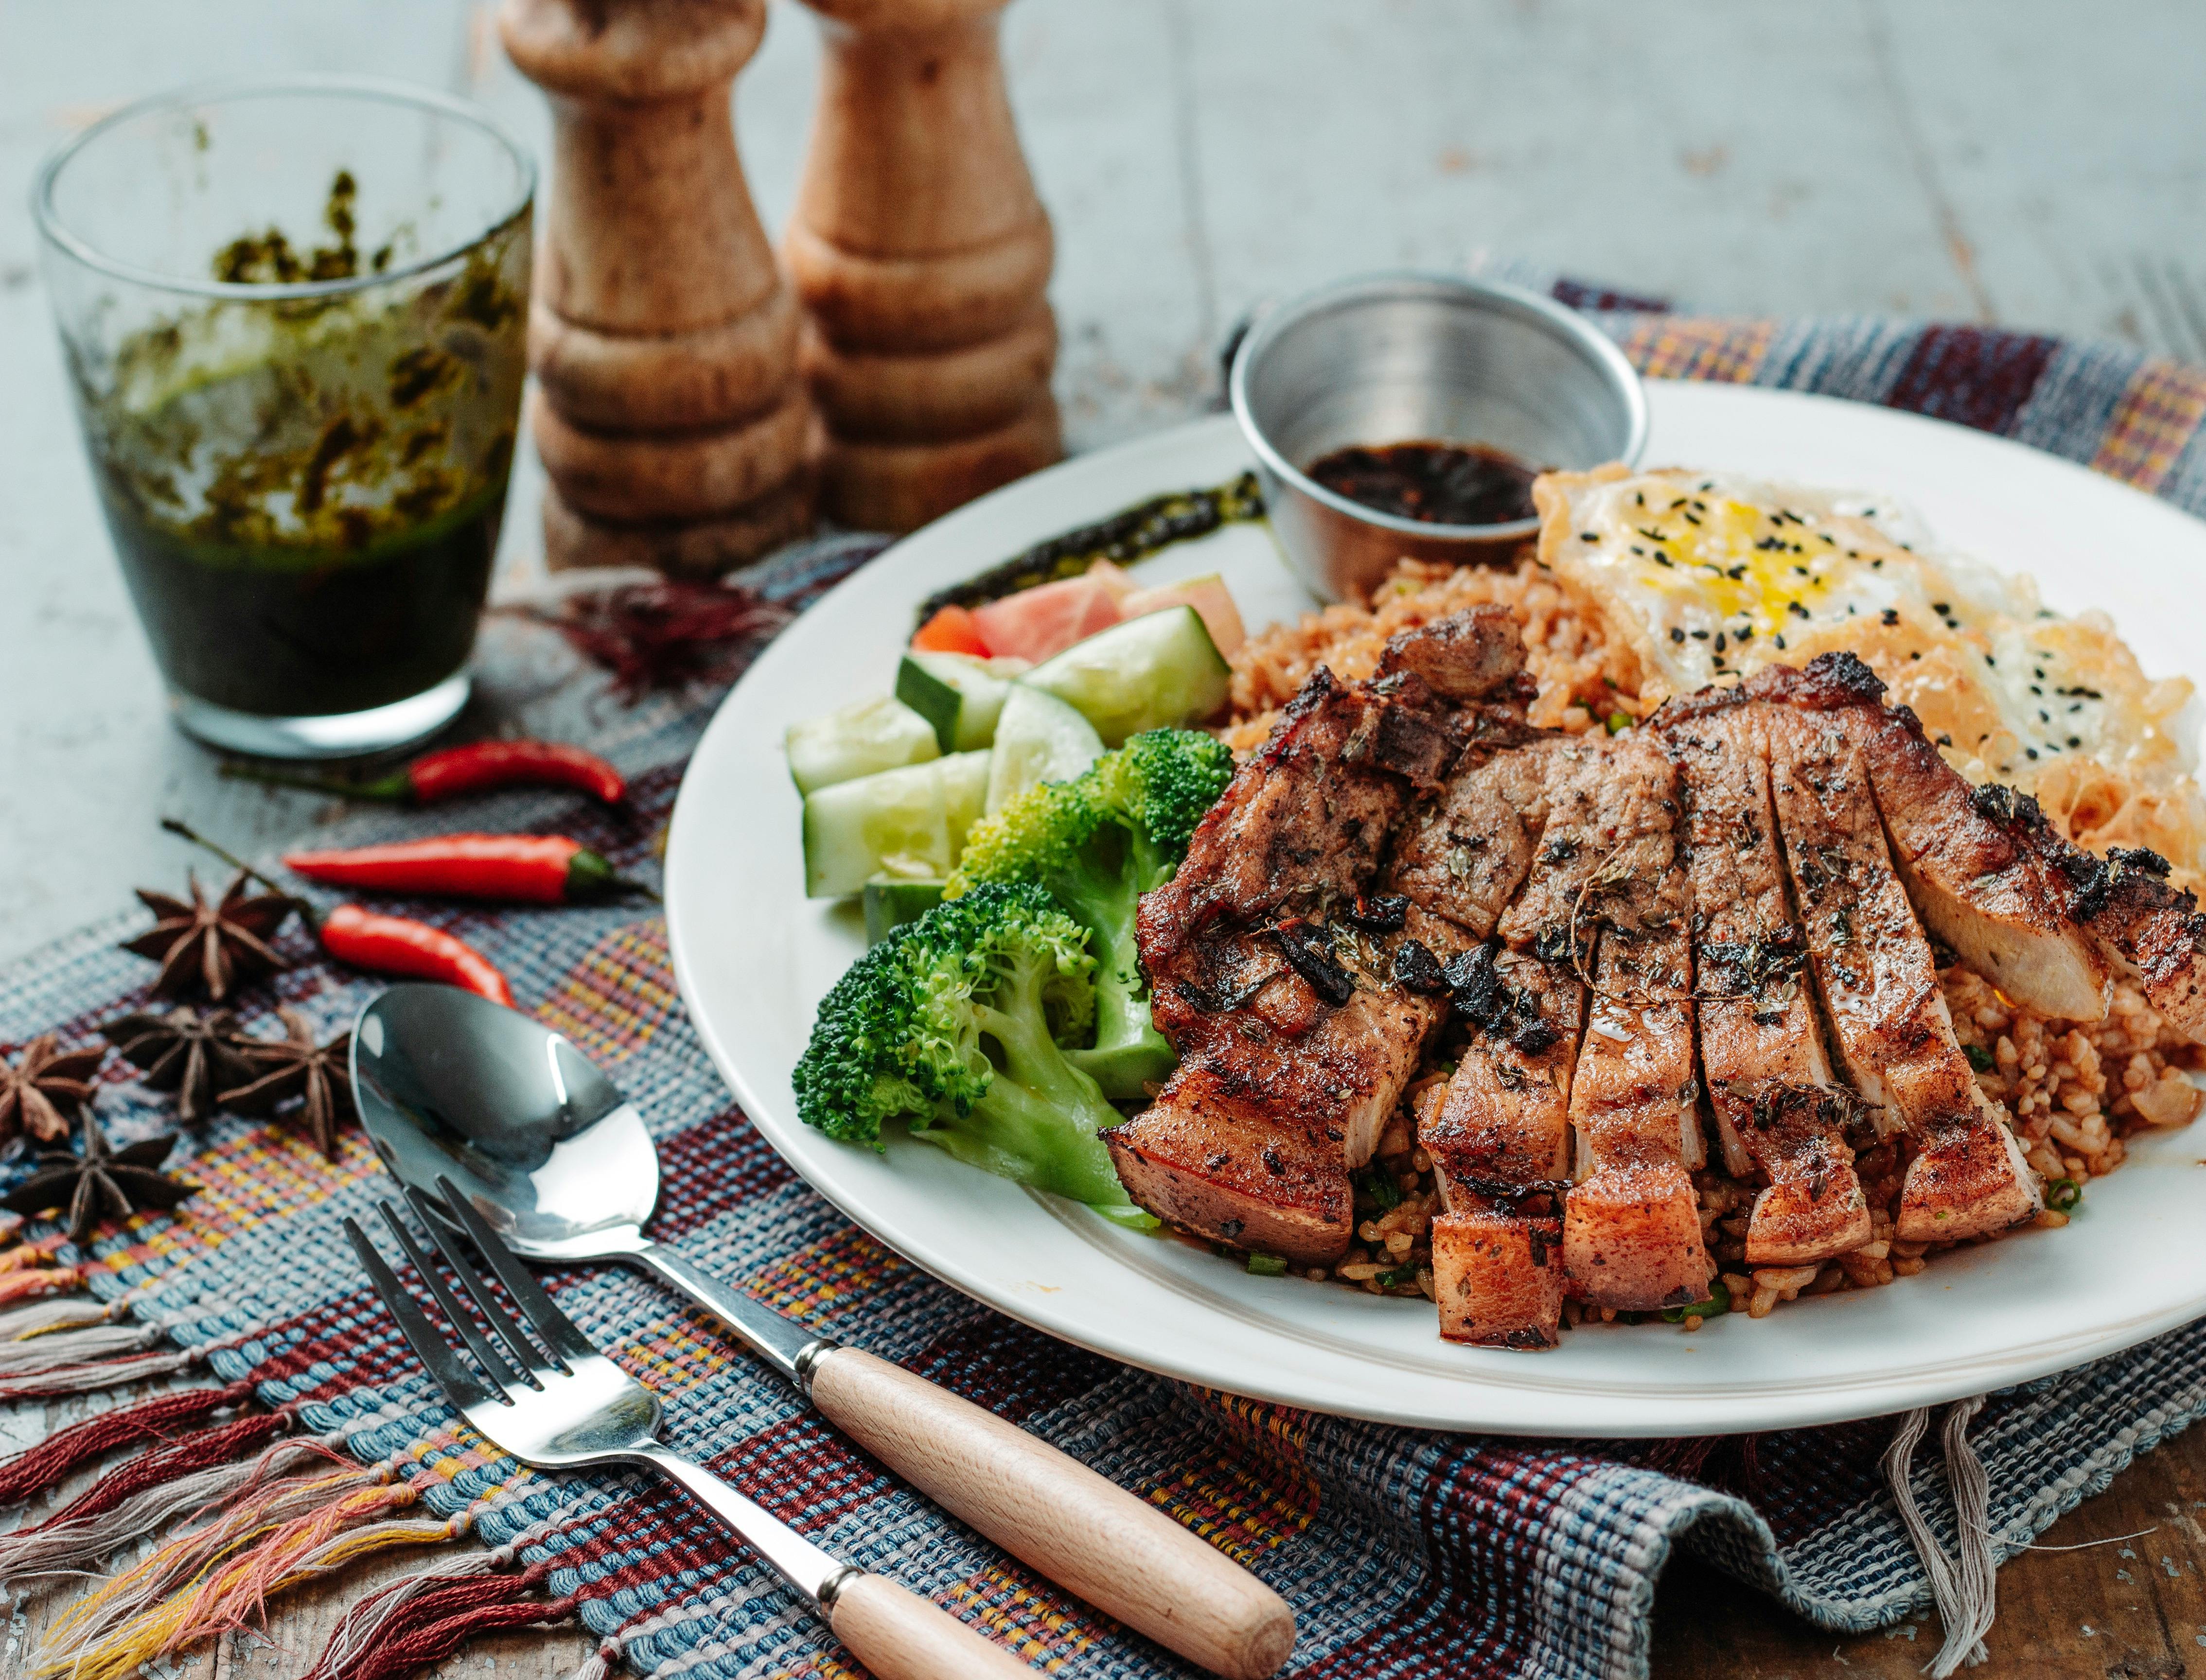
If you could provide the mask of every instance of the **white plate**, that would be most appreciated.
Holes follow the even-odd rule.
[[[790,1080],[818,1000],[863,944],[856,912],[802,898],[798,801],[781,761],[784,726],[888,685],[917,600],[1040,539],[1167,490],[1218,483],[1251,462],[1230,419],[1221,416],[1082,458],[1011,486],[914,535],[834,591],[779,637],[732,693],[701,740],[672,817],[666,891],[676,974],[702,1040],[755,1124],[801,1174],[857,1223],[921,1268],[1017,1319],[1107,1355],[1210,1387],[1384,1422],[1553,1435],[1669,1435],[1795,1427],[1935,1403],[2043,1374],[2118,1349],[2206,1313],[2206,1136],[2179,1132],[2141,1139],[2072,1225],[1945,1256],[1912,1280],[1791,1306],[1759,1322],[1734,1314],[1689,1335],[1662,1323],[1572,1331],[1553,1352],[1517,1355],[1442,1343],[1430,1305],[1246,1272],[1187,1243],[1122,1231],[1083,1209],[1031,1193],[900,1137],[884,1156],[830,1141],[796,1122]],[[1726,385],[1655,383],[1649,459],[1904,495],[1948,545],[2039,579],[2048,605],[2109,610],[2151,673],[2180,672],[2197,661],[2206,527],[2148,497],[2032,450],[1938,421],[1835,400]],[[1159,579],[1222,569],[1253,627],[1307,607],[1261,527],[1236,526],[1143,564]]]

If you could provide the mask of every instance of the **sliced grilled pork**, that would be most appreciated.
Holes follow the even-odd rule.
[[[1685,811],[1684,851],[1693,893],[1698,1030],[1702,1071],[1727,1168],[1736,1178],[1764,1177],[1750,1219],[1745,1256],[1752,1266],[1794,1266],[1847,1252],[1870,1240],[1869,1212],[1842,1128],[1854,1105],[1835,1093],[1807,980],[1807,941],[1789,907],[1766,763],[1749,706],[1708,707],[1657,714],[1655,736],[1678,769]]]
[[[1452,766],[1465,725],[1454,708],[1471,700],[1522,706],[1523,649],[1513,621],[1504,609],[1479,608],[1394,637],[1384,657],[1394,668],[1367,684],[1345,685],[1320,666],[1286,708],[1268,740],[1243,766],[1192,836],[1187,856],[1170,883],[1145,897],[1139,913],[1142,957],[1154,978],[1182,943],[1222,915],[1243,924],[1355,896],[1372,879],[1392,829],[1416,791],[1434,787]],[[1450,686],[1444,697],[1414,667],[1428,667]]]
[[[1523,649],[1506,611],[1483,608],[1394,637],[1372,682],[1343,686],[1321,667],[1286,710],[1273,735],[1200,825],[1174,879],[1142,901],[1137,929],[1157,1026],[1181,1053],[1181,1065],[1151,1110],[1105,1135],[1123,1180],[1138,1203],[1173,1224],[1216,1240],[1314,1263],[1339,1257],[1351,1234],[1348,1173],[1366,1163],[1446,1006],[1393,978],[1392,949],[1351,927],[1349,912],[1370,885],[1392,828],[1413,801],[1440,785],[1474,725],[1462,707],[1482,704],[1521,718]]]
[[[1986,813],[1970,783],[1947,764],[1911,710],[1883,705],[1884,684],[1858,657],[1845,652],[1821,655],[1804,670],[1773,665],[1749,680],[1741,694],[1833,714],[1863,752],[1872,790],[1903,885],[1924,925],[1970,966],[2012,998],[2053,1016],[2086,1021],[2102,1018],[2108,1008],[2108,966],[2093,940],[2071,915],[2068,893],[2029,835]]]
[[[1929,943],[1910,906],[1884,838],[1863,754],[1845,716],[1774,704],[1750,707],[1768,754],[1773,798],[1791,884],[1808,935],[1813,969],[1840,1059],[1860,1094],[1915,1140],[1919,1152],[1906,1177],[1897,1226],[1903,1241],[1953,1240],[2001,1230],[2037,1212],[2038,1189],[2011,1133],[1982,1095],[1953,1032]]]
[[[1533,852],[1546,819],[1547,758],[1572,746],[1568,737],[1527,729],[1495,729],[1468,746],[1454,773],[1437,797],[1417,811],[1398,832],[1388,873],[1391,890],[1406,895],[1431,914],[1450,920],[1477,942],[1490,937],[1531,870]]]
[[[1996,785],[1973,789],[1976,814],[2019,841],[2041,862],[2066,914],[2090,932],[2099,949],[2120,972],[2136,980],[2148,1000],[2163,1017],[2195,1042],[2206,1043],[2206,917],[2199,914],[2197,896],[2170,883],[2168,861],[2147,849],[2114,848],[2103,861],[2076,847],[2054,830],[2035,800]]]
[[[1345,1250],[1352,1229],[1352,1194],[1338,1142],[1314,1139],[1300,1127],[1279,1124],[1268,1111],[1250,1112],[1224,1095],[1206,1069],[1182,1068],[1152,1107],[1103,1135],[1121,1181],[1136,1203],[1178,1228],[1304,1266],[1327,1264]]]
[[[1678,855],[1676,773],[1653,741],[1640,733],[1616,740],[1590,739],[1549,756],[1546,817],[1526,885],[1498,925],[1508,945],[1592,978],[1586,1021],[1568,1098],[1577,1148],[1577,1182],[1565,1197],[1562,1248],[1571,1287],[1595,1306],[1637,1311],[1703,1299],[1710,1272],[1690,1174],[1705,1164],[1705,1147],[1696,1115],[1692,1028],[1690,886]]]
[[[1547,759],[1568,739],[1500,720],[1477,730],[1443,790],[1403,825],[1386,877],[1386,889],[1408,899],[1407,934],[1433,956],[1424,982],[1447,984],[1467,1037],[1449,1082],[1434,1092],[1418,1117],[1418,1141],[1433,1161],[1443,1206],[1432,1228],[1432,1260],[1442,1336],[1456,1341],[1513,1347],[1552,1346],[1557,1339],[1564,1290],[1559,1198],[1569,1161],[1568,1087],[1583,1022],[1583,988],[1573,976],[1489,937],[1528,874],[1545,814]]]
[[[1460,957],[1451,971],[1464,983],[1455,992],[1468,1035],[1453,1074],[1420,1115],[1419,1140],[1433,1163],[1445,1211],[1433,1222],[1433,1269],[1443,1337],[1466,1343],[1526,1348],[1555,1344],[1565,1288],[1559,1212],[1571,1159],[1570,1089],[1583,1024],[1585,989],[1572,975],[1527,953],[1508,951],[1495,940]]]

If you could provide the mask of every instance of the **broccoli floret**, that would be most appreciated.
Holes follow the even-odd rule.
[[[908,1116],[912,1134],[983,1170],[1095,1205],[1129,1205],[1098,1133],[1120,1118],[1088,1075],[1070,1062],[1063,1046],[1084,1041],[1093,1027],[1094,995],[1087,933],[1036,884],[991,883],[938,906],[864,953],[822,1001],[809,1045],[793,1076],[800,1117],[833,1137],[880,1147],[883,1122]]]
[[[1138,960],[1136,916],[1139,896],[1165,884],[1178,865],[1196,824],[1222,793],[1233,771],[1231,753],[1221,742],[1199,731],[1162,730],[1138,734],[1072,781],[1039,784],[974,827],[947,891],[952,898],[981,883],[1013,881],[1040,884],[1092,935],[1096,960],[1096,1026],[1094,1044],[1073,1050],[1070,1056],[1112,1098],[1137,1099],[1173,1069],[1177,1057],[1152,1023],[1148,986]]]

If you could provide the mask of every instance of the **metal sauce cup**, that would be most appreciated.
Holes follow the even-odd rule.
[[[1362,599],[1404,557],[1458,563],[1501,561],[1539,528],[1536,517],[1490,525],[1446,525],[1398,517],[1362,505],[1316,484],[1303,469],[1337,449],[1428,440],[1494,448],[1541,469],[1583,470],[1610,462],[1637,464],[1648,432],[1647,402],[1637,374],[1608,337],[1576,313],[1521,286],[1404,272],[1346,281],[1308,294],[1267,313],[1246,336],[1234,360],[1229,384],[1232,408],[1255,452],[1273,531],[1291,567],[1323,599]]]

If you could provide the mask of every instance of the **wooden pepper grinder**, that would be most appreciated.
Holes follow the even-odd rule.
[[[820,104],[784,255],[806,310],[803,370],[829,430],[822,478],[825,511],[856,527],[903,532],[1060,456],[1060,422],[1049,384],[1058,339],[1045,292],[1053,259],[1052,233],[1021,151],[998,50],[999,0],[804,0],[821,18],[826,45]]]
[[[734,143],[730,85],[764,35],[766,0],[504,0],[498,23],[508,55],[550,97],[555,122],[554,165],[530,313],[531,427],[552,480],[545,515],[547,560],[553,568],[642,563],[679,575],[711,576],[758,557],[812,526],[815,420],[796,366],[799,315],[751,200]]]

